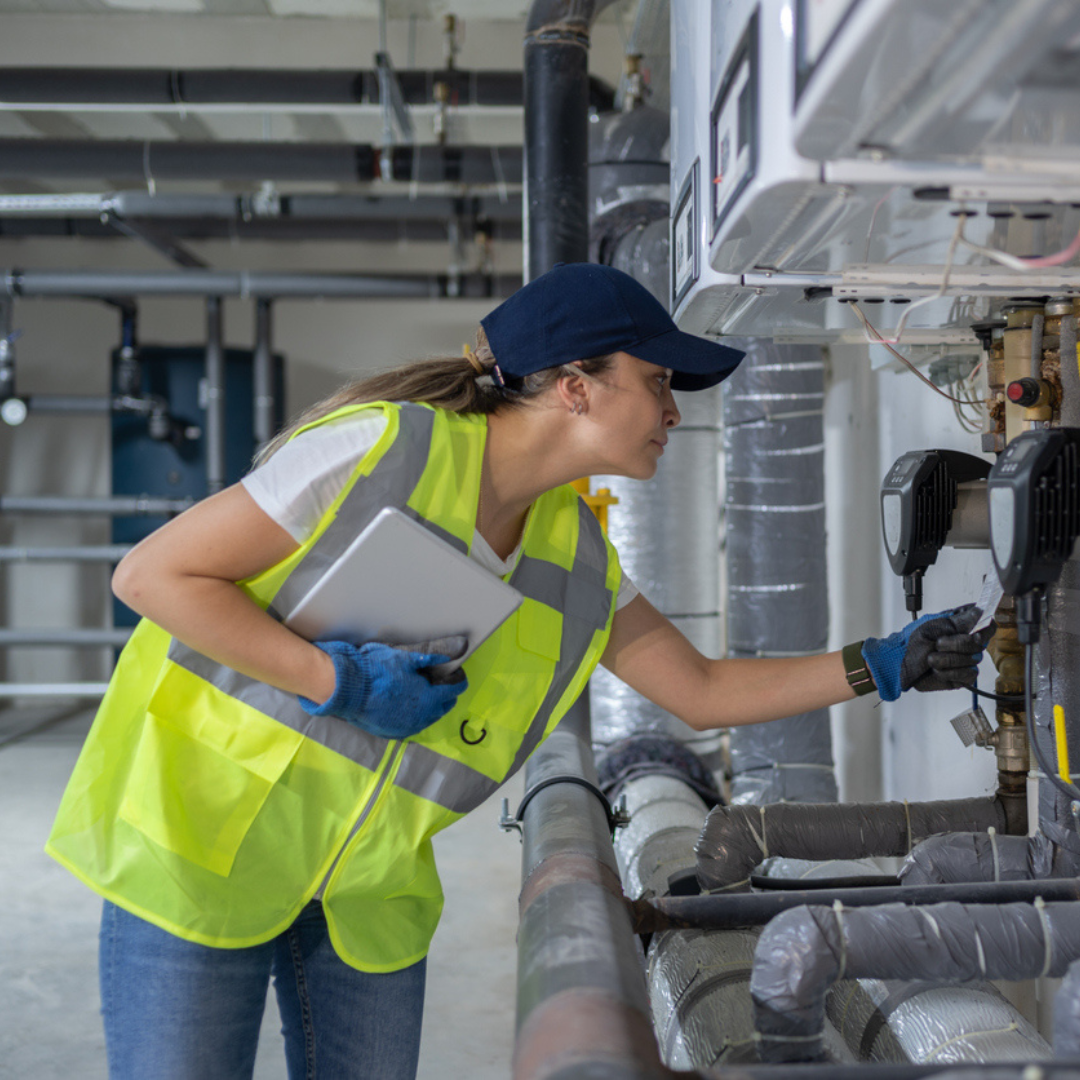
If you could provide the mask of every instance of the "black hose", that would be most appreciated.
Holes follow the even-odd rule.
[[[794,879],[751,874],[749,880],[751,888],[766,891],[781,891],[835,889],[870,887],[892,887],[901,885],[900,879],[894,875],[860,875]]]
[[[975,904],[998,904],[1034,901],[1039,896],[1046,902],[1080,900],[1080,878],[1061,878],[1035,881],[983,882],[937,885],[860,887],[828,890],[797,890],[793,891],[670,897],[643,899],[631,903],[635,933],[653,933],[669,929],[728,929],[765,924],[782,912],[796,907],[831,905],[838,901],[844,906],[855,908],[894,903],[921,905],[948,902]]]

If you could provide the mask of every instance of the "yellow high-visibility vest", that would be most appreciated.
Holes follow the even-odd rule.
[[[334,947],[345,962],[365,971],[393,971],[424,957],[443,905],[430,837],[482,802],[519,768],[580,694],[608,642],[620,575],[618,560],[590,510],[568,486],[541,495],[527,515],[521,558],[507,580],[525,596],[521,608],[465,661],[469,686],[449,713],[417,736],[389,742],[333,717],[310,717],[293,696],[238,673],[181,644],[149,620],[140,621],[120,660],[64,796],[46,850],[92,888],[117,905],[187,940],[223,948],[263,943],[287,929],[310,899],[321,895]],[[418,405],[379,403],[338,410],[319,424],[360,408],[382,408],[388,425],[308,540],[293,555],[240,586],[269,612],[289,611],[383,506],[397,506],[464,552],[474,539],[486,419]]]

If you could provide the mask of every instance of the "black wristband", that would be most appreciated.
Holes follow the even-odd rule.
[[[845,646],[842,650],[842,659],[846,677],[849,684],[858,696],[864,695],[876,691],[877,687],[862,655],[862,640]]]

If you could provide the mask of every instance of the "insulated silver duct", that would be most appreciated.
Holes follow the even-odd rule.
[[[631,899],[668,893],[671,876],[694,867],[693,846],[706,813],[705,802],[683,781],[670,776],[650,775],[628,782],[622,790],[630,817],[630,824],[616,833],[614,845],[624,892]]]
[[[967,983],[988,979],[1025,979],[1046,975],[1061,976],[1080,949],[1080,906],[1075,903],[1044,904],[1037,900],[1034,904],[972,905],[946,903],[917,907],[900,904],[854,909],[818,907],[795,908],[778,916],[764,929],[756,952],[751,986],[757,1029],[762,1039],[762,1057],[773,1062],[815,1060],[821,1057],[826,992],[842,978],[928,979],[944,983]],[[1034,1044],[1030,1056],[1038,1056]]]
[[[612,476],[593,477],[593,487],[608,487],[620,502],[609,511],[609,535],[617,550],[624,570],[649,601],[668,617],[705,655],[717,657],[722,649],[719,613],[718,503],[719,397],[715,390],[675,395],[683,420],[671,433],[655,477],[645,482]],[[663,731],[688,743],[716,775],[722,770],[718,732],[698,733],[640,695],[600,667],[592,678],[593,739],[604,746],[641,731]]]
[[[739,657],[804,655],[825,650],[828,631],[828,604],[825,549],[823,398],[824,364],[819,347],[779,346],[763,340],[747,339],[747,356],[724,386],[724,436],[726,491],[724,508],[728,575],[727,628],[729,656]],[[731,729],[732,802],[761,804],[781,801],[834,802],[837,797],[827,708],[781,720]]]

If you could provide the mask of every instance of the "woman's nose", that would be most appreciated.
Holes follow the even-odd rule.
[[[681,421],[681,414],[675,402],[670,390],[668,390],[664,413],[664,422],[666,427],[672,428],[678,425]]]

